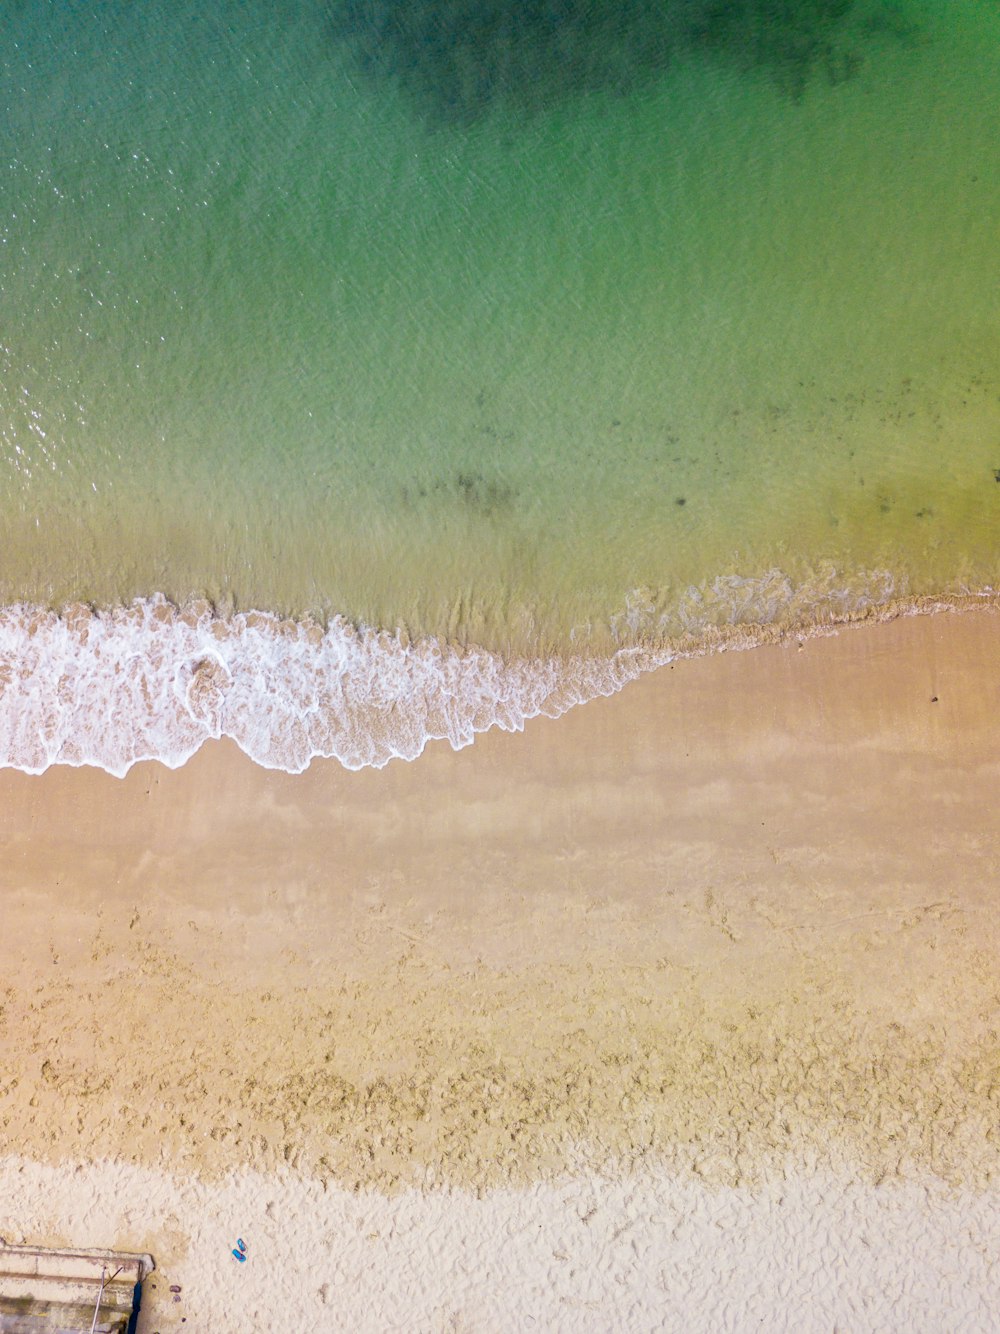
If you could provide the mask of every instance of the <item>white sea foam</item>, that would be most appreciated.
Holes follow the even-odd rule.
[[[774,571],[760,579],[721,580],[687,593],[667,612],[639,590],[612,627],[622,647],[603,655],[506,659],[494,653],[356,627],[338,616],[325,627],[254,611],[221,618],[207,603],[179,608],[159,596],[109,611],[74,605],[61,613],[18,605],[0,613],[0,765],[38,774],[53,764],[95,765],[121,777],[139,760],[154,759],[178,768],[209,738],[230,737],[260,765],[299,773],[316,757],[334,757],[349,769],[384,766],[391,758],[415,759],[430,739],[447,739],[457,750],[491,727],[518,731],[534,716],[556,717],[580,702],[614,693],[642,673],[680,656],[757,642],[788,629],[800,633],[861,616],[893,614],[895,588],[885,574],[869,574],[851,587],[826,577],[807,590]]]
[[[258,764],[299,772],[315,757],[335,757],[348,768],[380,767],[393,758],[415,759],[430,739],[447,738],[456,750],[493,725],[513,731],[538,714],[555,717],[580,701],[615,692],[654,662],[650,654],[630,649],[602,658],[506,660],[480,649],[460,649],[354,627],[338,617],[326,628],[255,612],[220,618],[207,606],[178,609],[159,596],[121,609],[98,611],[76,606],[61,614],[20,606],[0,615],[0,764],[37,774],[52,764],[94,765],[121,776],[138,760],[155,758],[173,768],[183,764],[207,739],[229,736]]]

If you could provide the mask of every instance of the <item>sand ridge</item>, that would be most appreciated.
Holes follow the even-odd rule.
[[[406,985],[405,969],[381,986],[350,986],[337,995],[303,988],[287,996],[196,985],[166,968],[160,990],[149,972],[85,995],[49,987],[20,1027],[25,1054],[6,1063],[1,1118],[9,1147],[52,1161],[66,1154],[179,1167],[206,1179],[244,1163],[265,1172],[285,1165],[351,1189],[454,1185],[481,1190],[551,1177],[585,1163],[595,1169],[650,1159],[679,1164],[709,1182],[753,1186],[791,1155],[835,1166],[851,1163],[858,1177],[876,1184],[926,1170],[950,1182],[986,1186],[996,1181],[1000,1063],[994,1031],[953,1046],[954,1006],[945,1023],[919,1026],[865,1016],[845,989],[801,986],[766,1005],[755,999],[730,1007],[659,1002],[637,993],[634,978],[615,987],[578,975],[487,979],[472,986]],[[125,1019],[135,987],[157,996],[158,1019]],[[998,995],[982,985],[973,1004],[995,1010]]]

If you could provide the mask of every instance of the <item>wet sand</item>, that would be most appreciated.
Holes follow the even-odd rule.
[[[575,1209],[590,1181],[596,1203],[634,1182],[636,1221],[698,1191],[705,1241],[694,1246],[684,1300],[661,1308],[668,1326],[698,1318],[699,1256],[736,1198],[747,1237],[775,1207],[775,1199],[812,1192],[803,1218],[855,1191],[856,1208],[884,1210],[889,1190],[909,1221],[874,1244],[904,1277],[925,1274],[944,1198],[967,1199],[965,1215],[980,1221],[955,1253],[971,1328],[995,1302],[997,1274],[975,1268],[1000,1229],[1000,614],[985,611],[904,618],[827,637],[679,662],[556,721],[529,722],[524,734],[489,733],[456,755],[443,742],[413,763],[351,774],[325,761],[296,777],[257,769],[230,743],[210,743],[181,770],[143,763],[121,781],[92,769],[0,774],[0,1236],[152,1250],[163,1271],[185,1274],[185,1302],[155,1307],[141,1330],[187,1329],[221,1309],[216,1269],[234,1271],[219,1201],[256,1198],[268,1183],[316,1217],[316,1236],[297,1214],[294,1256],[286,1237],[272,1292],[302,1290],[296,1328],[337,1328],[351,1300],[366,1328],[421,1311],[414,1328],[493,1328],[535,1310],[545,1328],[653,1328],[656,1293],[621,1306],[626,1289],[675,1238],[651,1224],[646,1249],[629,1256],[623,1232],[597,1248],[612,1267],[596,1282],[594,1262],[577,1255],[585,1304],[544,1307],[556,1289],[544,1277],[518,1296],[496,1262],[484,1211],[510,1202],[510,1219]],[[435,1208],[465,1219],[450,1307],[447,1264],[438,1265],[441,1235],[412,1239],[410,1281],[387,1249],[339,1269],[328,1218],[331,1199],[398,1220]],[[824,1301],[799,1327],[865,1324],[849,1265],[828,1270]],[[267,1329],[267,1279],[237,1289],[257,1303],[219,1328]],[[421,1245],[443,1289],[440,1318],[418,1300]],[[323,1284],[288,1284],[318,1247],[332,1272]],[[796,1259],[786,1248],[770,1264],[771,1277]]]

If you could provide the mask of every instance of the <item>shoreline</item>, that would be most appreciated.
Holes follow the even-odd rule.
[[[6,965],[16,1014],[21,985],[65,991],[67,975],[92,987],[81,1012],[96,1030],[113,992],[155,993],[151,1029],[169,1049],[171,1025],[187,1027],[170,974],[184,982],[235,1067],[259,1024],[265,1053],[281,1031],[328,1034],[294,1039],[292,1066],[336,1079],[327,1093],[363,1133],[366,1079],[382,1063],[357,1022],[381,1028],[383,996],[435,992],[434,1013],[477,1016],[480,1083],[499,1052],[510,1060],[502,1084],[549,1063],[535,1014],[546,991],[564,1006],[559,1043],[576,1033],[578,1062],[605,1040],[607,1060],[639,1073],[650,1062],[621,1056],[638,1041],[652,1053],[696,1024],[692,1001],[743,1032],[750,995],[759,989],[776,1016],[789,1004],[791,979],[821,1007],[874,994],[861,966],[880,936],[928,969],[940,942],[963,955],[965,984],[992,982],[969,944],[989,932],[988,866],[997,816],[982,799],[1000,751],[996,664],[1000,659],[1000,617],[902,619],[849,634],[674,664],[563,718],[530,722],[523,735],[488,732],[466,751],[430,746],[419,763],[351,773],[328,761],[296,777],[257,768],[226,741],[205,749],[180,771],[139,764],[121,781],[94,770],[53,769],[40,778],[0,772],[8,948],[22,953]],[[413,1044],[433,1063],[460,1067],[461,1026],[445,1024],[433,1043],[424,1016],[393,1000],[399,1080],[418,1076]],[[197,1155],[219,1168],[245,1156],[248,1141],[234,1126]],[[258,1115],[282,1126],[284,1084],[261,1093]],[[200,1064],[193,1055],[163,1072],[177,1094]],[[69,1089],[91,1086],[90,1056],[70,1061]],[[605,1107],[615,1153],[632,1120]],[[356,987],[346,1006],[323,1000],[348,977]],[[496,1018],[504,1011],[522,1016],[522,1041]],[[964,1003],[962,1028],[970,1039],[984,1028]],[[795,1016],[777,1023],[770,1040],[786,1042]],[[88,1113],[96,1152],[109,1129]],[[604,1022],[625,998],[627,1019]],[[701,1059],[682,1041],[693,1077]],[[285,1140],[307,1132],[294,1115]],[[525,1122],[545,1118],[528,1098]],[[837,941],[843,957],[837,969],[827,947]],[[73,996],[57,1008],[74,1023]],[[148,1137],[172,1134],[166,1117]],[[773,978],[789,980],[780,1005]],[[326,1134],[315,1117],[306,1139]],[[246,1009],[258,1012],[240,1038]]]
[[[485,648],[356,626],[339,615],[326,623],[256,611],[224,614],[204,598],[177,605],[160,594],[106,610],[77,603],[57,611],[21,605],[0,609],[0,766],[37,776],[55,765],[94,767],[122,779],[135,764],[154,760],[173,770],[185,764],[210,740],[229,738],[259,766],[295,776],[317,760],[336,758],[346,769],[382,768],[394,759],[417,760],[430,743],[446,739],[457,752],[490,730],[520,731],[535,717],[555,719],[583,703],[616,694],[635,679],[681,660],[809,640],[905,617],[945,613],[1000,612],[1000,594],[988,587],[977,594],[894,597],[890,577],[869,573],[853,593],[834,585],[805,598],[779,570],[757,580],[718,580],[711,590],[688,590],[700,626],[677,636],[644,638],[656,609],[631,600],[618,647],[544,656],[503,656]]]
[[[0,992],[0,1161],[159,1172],[209,1196],[236,1172],[292,1176],[321,1190],[395,1201],[497,1198],[603,1174],[615,1182],[664,1173],[677,1190],[742,1191],[753,1209],[772,1210],[775,1182],[849,1178],[863,1194],[937,1181],[936,1190],[973,1192],[991,1228],[997,1228],[1000,979],[995,887],[1000,881],[1000,818],[990,799],[1000,777],[1000,616],[986,610],[959,616],[912,616],[817,638],[678,661],[557,720],[533,719],[520,734],[492,730],[458,753],[437,742],[415,763],[351,772],[328,760],[297,776],[258,768],[226,740],[205,747],[181,770],[139,763],[120,781],[96,770],[55,767],[40,777],[0,771],[0,858],[5,925]],[[168,1258],[189,1252],[188,1220],[176,1210],[154,1239]],[[39,1240],[46,1205],[36,1217],[0,1220]],[[84,1170],[75,1193],[76,1228],[89,1227]],[[106,1240],[147,1249],[144,1230]]]

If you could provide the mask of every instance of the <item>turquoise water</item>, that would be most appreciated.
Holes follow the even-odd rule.
[[[363,764],[417,752],[429,734],[467,740],[478,727],[564,707],[723,627],[801,629],[915,598],[986,592],[1000,583],[1000,319],[1000,162],[996,66],[1000,10],[984,3],[589,3],[252,3],[7,4],[0,20],[0,603],[0,750],[21,767],[90,760],[119,771],[140,753],[178,762],[204,734],[232,733],[262,762],[297,768],[316,752]],[[124,674],[136,689],[109,704]]]

